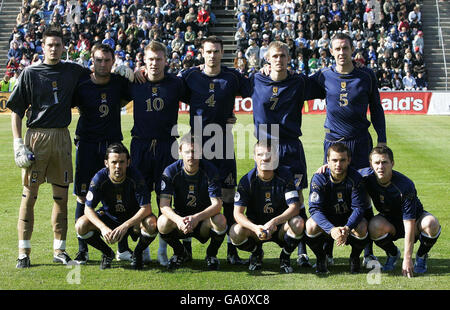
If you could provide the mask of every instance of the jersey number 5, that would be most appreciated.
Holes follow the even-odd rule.
[[[343,107],[348,105],[348,98],[347,100],[348,93],[341,93],[340,96],[340,106]]]

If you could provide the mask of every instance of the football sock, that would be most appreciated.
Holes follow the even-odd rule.
[[[390,234],[388,233],[383,236],[379,238],[376,240],[374,240],[375,244],[385,251],[389,256],[396,256],[397,254],[397,248],[394,243],[393,240],[393,236]]]
[[[218,251],[224,239],[226,234],[226,230],[225,230],[221,232],[216,232],[215,230],[211,229],[210,230],[210,234],[211,240],[206,252],[208,257],[209,256],[217,256]]]
[[[192,254],[192,243],[191,238],[185,238],[187,239],[182,239],[182,243],[185,248],[188,252],[188,253]]]
[[[118,243],[118,251],[121,253],[125,252],[129,250],[128,239],[128,233],[126,233],[126,234]]]
[[[291,253],[292,253],[302,240],[303,239],[303,235],[298,238],[290,236],[287,231],[284,235],[283,239],[284,241],[284,245],[283,249],[288,252]],[[304,254],[303,252],[302,254]]]
[[[174,255],[180,256],[183,255],[184,251],[184,247],[182,243],[180,241],[178,237],[178,232],[175,228],[175,230],[167,234],[164,234],[160,233],[160,237],[170,246],[173,248]]]
[[[356,237],[354,235],[350,234],[348,237],[348,244],[350,244],[352,248],[351,252],[350,257],[359,257],[365,247],[366,247],[368,239],[368,234],[366,234],[366,236],[362,238]]]
[[[302,238],[298,244],[298,249],[297,253],[298,255],[307,254],[307,249],[305,240]],[[306,224],[307,218],[306,211],[306,207],[305,209],[304,207],[300,209],[300,213],[299,214],[303,219]]]
[[[325,259],[325,253],[324,248],[325,236],[322,232],[317,235],[313,236],[305,234],[305,240],[308,245],[312,251],[313,251],[316,256],[317,259]]]
[[[420,243],[420,244],[419,248],[417,252],[417,256],[422,257],[428,253],[436,242],[438,238],[440,235],[441,229],[439,229],[439,231],[436,236],[432,237],[431,237],[427,235],[423,232],[422,231],[419,237]]]
[[[370,255],[373,255],[373,242],[369,237],[368,240],[367,244],[364,249],[364,256],[366,257]]]
[[[85,240],[88,244],[102,252],[103,254],[107,255],[111,255],[112,250],[104,241],[100,236],[100,233],[97,231],[92,231],[80,237]],[[88,235],[92,235],[89,238]]]
[[[323,246],[324,251],[327,256],[332,257],[333,257],[333,252],[334,244],[333,240],[325,240]]]
[[[156,238],[157,234],[151,235],[145,232],[141,231],[141,234],[138,242],[135,248],[134,252],[140,254],[138,253],[142,253],[151,243]]]
[[[370,200],[370,197],[367,193],[367,204],[371,207],[369,207],[365,210],[364,217],[367,221],[368,224],[370,221],[374,216],[373,208],[372,208]],[[364,257],[366,257],[370,255],[373,255],[373,240],[369,239],[371,238],[369,236],[367,244],[364,249]]]
[[[254,238],[249,237],[249,238],[240,244],[234,246],[241,250],[249,252],[255,252],[253,251],[257,250],[257,243]]]

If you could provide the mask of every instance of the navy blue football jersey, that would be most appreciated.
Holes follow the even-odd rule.
[[[102,203],[101,211],[105,212],[107,216],[117,223],[123,223],[135,215],[141,207],[151,203],[151,195],[146,185],[144,180],[139,171],[128,166],[125,180],[121,183],[113,183],[109,177],[109,170],[105,168],[96,173],[91,182],[86,197],[86,206],[95,209],[100,202]]]
[[[370,126],[370,122],[367,118],[367,111],[369,107],[372,122],[378,136],[378,142],[386,142],[385,120],[384,111],[381,105],[376,76],[372,70],[368,68],[356,68],[349,74],[341,74],[337,72],[334,67],[323,68],[311,77],[326,91],[326,102],[326,118],[324,126],[335,140],[343,138],[349,139],[357,137],[362,133],[366,133]]]
[[[211,198],[221,198],[221,187],[218,172],[214,165],[205,160],[200,160],[199,169],[195,175],[190,175],[185,172],[184,167],[183,160],[180,159],[167,167],[162,176],[160,195],[166,194],[172,196],[174,212],[183,217],[201,212],[211,205]]]
[[[354,169],[349,166],[346,178],[341,183],[333,183],[330,170],[327,168],[324,174],[317,173],[313,175],[310,186],[309,205],[309,212],[314,220],[323,230],[329,234],[331,230],[334,226],[339,226],[343,225],[334,223],[342,223],[352,229],[356,228],[363,217],[366,206],[366,193],[362,182],[363,180],[360,174]]]
[[[90,142],[111,141],[121,141],[123,138],[121,130],[121,126],[120,117],[122,100],[127,100],[126,96],[128,85],[128,80],[118,75],[112,74],[109,83],[101,85],[95,84],[91,79],[89,74],[80,79],[75,92],[72,105],[78,107],[80,114],[76,130],[77,139]]]
[[[406,176],[394,170],[390,184],[386,187],[379,184],[374,171],[370,168],[366,168],[359,170],[364,179],[364,183],[367,191],[370,196],[377,211],[386,216],[399,220],[405,220],[418,219],[422,214],[424,210],[422,204],[417,196],[417,192],[414,183]]]
[[[257,72],[251,79],[253,90],[252,94],[253,110],[253,114],[255,129],[255,135],[258,140],[262,140],[275,138],[284,139],[298,139],[302,134],[301,130],[302,120],[302,108],[305,100],[313,99],[322,96],[323,90],[316,85],[314,81],[303,75],[296,74],[290,75],[283,81],[273,81],[270,77]],[[271,131],[271,125],[279,125],[279,135]]]
[[[186,93],[184,85],[181,79],[172,74],[165,73],[164,79],[158,82],[153,83],[149,81],[142,84],[132,83],[129,87],[128,99],[133,100],[133,109],[134,125],[131,131],[131,136],[143,139],[167,139],[171,137],[173,127],[177,124],[179,105],[180,101],[184,101]]]
[[[234,203],[237,206],[246,207],[246,217],[255,224],[263,225],[275,217],[281,215],[284,211],[288,209],[288,205],[299,201],[299,196],[294,184],[294,178],[287,168],[279,166],[275,171],[274,177],[269,181],[264,181],[258,176],[256,167],[241,178],[238,185]]]
[[[198,68],[190,68],[181,74],[189,91],[189,97],[188,103],[190,107],[190,126],[194,129],[194,116],[200,116],[202,123],[202,129],[209,124],[217,124],[224,128],[227,123],[227,119],[231,117],[233,113],[235,104],[235,98],[238,94],[245,98],[250,96],[249,90],[250,83],[243,75],[236,70],[222,66],[219,74],[213,77],[208,76]]]

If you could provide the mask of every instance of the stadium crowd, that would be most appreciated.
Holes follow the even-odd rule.
[[[143,65],[143,49],[151,39],[165,44],[170,54],[168,66],[170,72],[177,73],[183,68],[190,67],[202,62],[202,55],[198,50],[202,39],[208,35],[210,25],[214,23],[215,17],[210,8],[211,0],[66,0],[23,0],[23,5],[17,17],[17,23],[12,32],[9,40],[10,46],[8,54],[7,73],[9,80],[9,87],[11,91],[20,72],[27,66],[41,63],[43,55],[41,44],[42,35],[46,28],[52,25],[56,25],[62,28],[66,50],[63,60],[76,62],[86,67],[91,66],[90,48],[97,43],[107,43],[115,50],[115,66],[126,65],[134,70]]]
[[[290,46],[291,62],[290,66],[293,71],[310,75],[322,68],[332,65],[334,61],[329,51],[330,39],[336,32],[344,32],[352,37],[355,50],[353,54],[354,60],[359,62],[375,71],[378,79],[378,85],[381,90],[424,90],[428,88],[426,67],[423,59],[424,43],[421,18],[420,1],[392,0],[341,0],[256,0],[236,1],[237,19],[235,38],[238,46],[234,66],[243,72],[252,72],[262,67],[265,61],[264,57],[269,43],[274,40],[281,40]]]

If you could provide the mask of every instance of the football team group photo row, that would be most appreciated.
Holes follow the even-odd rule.
[[[59,27],[47,27],[42,38],[43,62],[23,69],[7,102],[10,109],[15,163],[21,169],[23,186],[17,222],[18,252],[16,269],[30,268],[35,206],[41,184],[51,184],[53,240],[53,263],[89,265],[89,252],[101,251],[100,269],[110,269],[114,259],[129,261],[133,269],[143,270],[150,259],[149,244],[158,242],[157,261],[168,269],[188,268],[193,258],[192,239],[206,245],[205,270],[220,270],[219,248],[226,247],[226,264],[247,265],[250,272],[263,269],[264,243],[273,242],[279,246],[279,269],[281,273],[292,273],[298,267],[324,276],[334,263],[333,247],[348,246],[348,271],[358,273],[379,263],[383,272],[392,272],[398,263],[405,277],[426,273],[428,254],[438,239],[441,229],[438,219],[424,209],[412,180],[394,168],[394,155],[386,135],[386,124],[375,72],[353,61],[354,43],[348,34],[337,32],[330,40],[329,51],[336,63],[309,75],[289,71],[290,55],[287,43],[275,40],[268,45],[263,69],[247,74],[223,65],[224,43],[220,37],[208,35],[201,43],[202,64],[173,73],[168,70],[168,52],[165,44],[151,39],[143,49],[143,66],[134,71],[125,65],[115,66],[115,52],[109,44],[96,43],[90,51],[92,66],[87,68],[73,62],[61,60],[64,49],[63,35]],[[302,142],[302,110],[304,102],[313,99],[326,99],[323,145],[323,166],[314,168],[312,177],[307,174],[306,156]],[[255,164],[238,179],[237,168],[241,154],[236,154],[233,128],[240,125],[234,113],[236,97],[251,98],[253,106],[252,142],[246,157]],[[124,145],[121,123],[122,108],[132,101],[133,119],[130,145]],[[179,108],[181,102],[189,106],[189,131],[179,133]],[[75,214],[68,213],[69,189],[72,183],[76,202]],[[78,243],[78,251],[72,259],[66,251],[66,241]],[[74,107],[80,112],[75,132],[69,132]],[[372,249],[377,246],[387,255],[379,262]],[[403,256],[395,242],[404,238]],[[373,141],[368,128],[373,125],[377,138]],[[68,234],[68,227],[74,223],[75,235]],[[132,251],[129,246],[130,239],[136,244]],[[414,246],[417,242],[418,248],[414,256]],[[309,260],[312,253],[316,261]],[[73,142],[76,150],[73,158]]]

